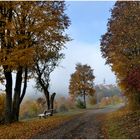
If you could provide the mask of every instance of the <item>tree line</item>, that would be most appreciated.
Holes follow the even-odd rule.
[[[50,1],[34,1],[30,2],[12,1],[7,2],[0,2],[0,79],[1,83],[5,84],[6,94],[5,101],[5,123],[9,123],[13,122],[18,121],[19,115],[20,105],[26,93],[26,89],[28,84],[28,79],[35,78],[36,82],[36,86],[40,88],[44,93],[47,100],[48,110],[51,106],[51,102],[54,100],[55,92],[50,98],[49,87],[49,78],[50,74],[58,64],[63,57],[61,51],[64,47],[65,43],[71,39],[64,33],[70,24],[70,21],[68,17],[65,13],[65,2],[61,1]],[[13,78],[14,73],[16,77],[14,84]]]
[[[102,36],[101,41],[101,48],[102,56],[106,59],[106,63],[110,65],[112,69],[115,73],[117,77],[117,81],[121,89],[126,97],[127,97],[129,105],[129,108],[133,110],[138,109],[140,108],[140,2],[138,1],[121,1],[117,1],[114,6],[114,7],[111,12],[111,17],[108,22],[107,27],[107,32]]]

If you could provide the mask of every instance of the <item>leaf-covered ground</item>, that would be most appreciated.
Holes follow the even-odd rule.
[[[63,123],[64,122],[69,120],[73,118],[75,116],[73,115],[60,115],[62,116],[57,116],[49,117],[46,119],[37,119],[28,121],[24,121],[16,123],[15,123],[8,125],[1,125],[0,128],[0,139],[17,139],[15,138],[22,139],[27,139],[32,137],[36,134],[43,134],[41,133],[46,132],[51,129],[52,129],[57,126]]]
[[[116,138],[123,139],[123,138],[130,139],[140,139],[140,111],[131,112],[131,111],[122,110],[116,111],[118,107],[112,108],[114,107],[106,107],[108,108],[98,109],[90,109],[86,110],[67,113],[59,114],[52,117],[48,117],[47,119],[38,119],[22,121],[18,123],[14,123],[10,125],[1,125],[0,128],[0,139],[7,139],[9,138],[14,139],[19,138],[17,139],[39,138],[93,138],[101,138],[118,139]]]
[[[86,109],[83,113],[61,125],[58,126],[60,127],[57,127],[41,135],[37,135],[34,137],[32,138],[39,139],[94,139],[105,138],[101,131],[102,125],[103,120],[101,119],[109,112],[116,111],[119,107],[120,106],[117,106],[113,107],[108,107],[100,109]]]
[[[115,139],[113,138],[117,139],[119,138],[120,139],[124,139],[122,138],[129,139],[140,139],[140,111],[136,111],[132,112],[132,111],[121,110],[119,111],[115,111],[117,112],[109,113],[110,114],[106,115],[106,119],[104,123],[105,123],[103,128],[104,134],[106,138]]]

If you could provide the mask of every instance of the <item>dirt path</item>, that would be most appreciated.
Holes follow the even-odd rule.
[[[79,116],[78,116],[67,122],[66,122],[50,131],[46,132],[46,134],[41,135],[34,137],[37,139],[101,139],[101,138],[103,139],[104,137],[101,131],[101,127],[102,123],[101,119],[98,118],[101,116],[102,116],[107,113],[110,112],[114,111],[120,107],[119,105],[118,107],[114,108],[108,108],[92,110],[87,110],[86,113],[84,113]]]

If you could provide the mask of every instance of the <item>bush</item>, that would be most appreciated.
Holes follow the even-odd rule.
[[[39,105],[37,101],[33,100],[29,100],[25,101],[21,106],[20,113],[20,119],[26,119],[36,117],[38,114],[43,112],[43,110],[41,106]]]
[[[94,96],[89,96],[89,97],[88,101],[90,105],[95,105],[96,103],[96,97]]]
[[[67,110],[75,109],[75,101],[71,99],[71,97],[63,97],[63,96],[58,97],[54,102],[54,107],[57,110],[61,112],[61,108],[62,108],[62,110],[63,110],[63,108],[66,108],[64,110],[66,109]],[[65,107],[64,106],[65,106]],[[63,111],[62,112],[63,112]]]
[[[59,111],[62,112],[68,112],[68,108],[63,104],[59,107]]]
[[[78,98],[76,106],[79,108],[84,109],[85,107],[84,102],[79,99]]]
[[[114,105],[119,104],[124,102],[122,97],[118,96],[114,95],[116,96],[108,97],[106,97],[102,98],[101,102],[99,103],[100,107],[103,107],[109,105]]]

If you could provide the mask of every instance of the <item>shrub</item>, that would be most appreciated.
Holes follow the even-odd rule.
[[[43,110],[42,105],[41,107],[39,103],[38,105],[38,102],[34,100],[29,100],[25,101],[21,106],[20,113],[20,119],[26,119],[36,117],[38,114],[43,112]]]
[[[90,105],[95,105],[96,103],[96,97],[94,96],[89,96],[89,97],[88,101]]]
[[[61,106],[60,104],[59,111],[62,112],[68,112],[68,108],[64,105],[66,104],[62,104]]]
[[[84,102],[79,99],[78,98],[76,106],[79,108],[83,109],[84,108],[85,108]]]

